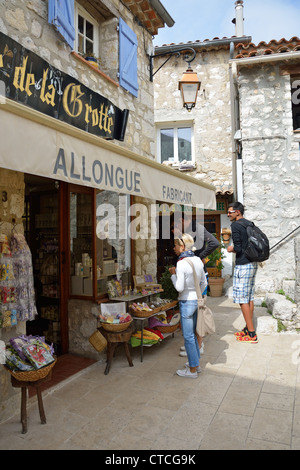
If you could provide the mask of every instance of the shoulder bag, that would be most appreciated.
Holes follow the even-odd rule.
[[[212,312],[210,308],[206,304],[205,299],[202,295],[200,289],[199,283],[193,262],[190,259],[186,258],[184,259],[189,263],[193,270],[194,282],[197,295],[198,305],[198,312],[197,319],[196,332],[200,337],[204,337],[208,334],[212,334],[215,333],[215,324]]]

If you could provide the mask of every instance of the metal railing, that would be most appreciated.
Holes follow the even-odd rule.
[[[286,239],[300,228],[300,226],[297,227],[291,232],[283,238],[273,246],[270,248],[270,252],[272,250]]]

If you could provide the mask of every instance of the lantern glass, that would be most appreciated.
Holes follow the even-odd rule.
[[[183,75],[182,79],[179,82],[179,88],[181,92],[183,102],[183,106],[187,108],[189,111],[195,106],[197,98],[197,94],[200,88],[201,83],[198,79],[198,75],[189,68]]]

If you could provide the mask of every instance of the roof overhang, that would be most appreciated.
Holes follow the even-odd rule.
[[[175,22],[163,5],[159,0],[120,0],[133,14],[148,31],[153,35],[158,35],[158,29],[163,27],[166,25],[172,27]]]

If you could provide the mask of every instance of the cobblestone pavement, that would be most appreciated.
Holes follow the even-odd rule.
[[[103,359],[66,381],[43,393],[47,424],[41,425],[36,399],[31,399],[28,408],[28,433],[22,434],[19,414],[0,425],[0,449],[57,450],[169,450],[240,449],[245,450],[300,449],[300,416],[299,367],[300,335],[288,333],[259,334],[259,344],[239,344],[234,337],[234,331],[244,326],[240,310],[229,298],[208,298],[208,303],[214,312],[217,329],[216,334],[204,339],[204,352],[201,358],[202,373],[195,379],[182,378],[175,374],[175,370],[184,366],[186,359],[179,356],[179,348],[184,344],[180,329],[158,345],[144,349],[144,359],[141,363],[139,347],[132,350],[134,367],[129,367],[123,349],[119,348],[108,375],[104,375],[105,363]],[[256,308],[256,316],[267,315],[265,308]]]

